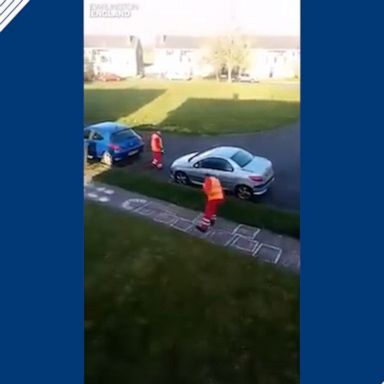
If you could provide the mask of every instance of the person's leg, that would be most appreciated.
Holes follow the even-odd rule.
[[[206,202],[205,209],[203,217],[200,222],[196,227],[199,230],[203,232],[206,232],[211,224],[211,218],[214,213],[214,203],[212,200]]]
[[[155,167],[159,169],[161,169],[163,167],[162,162],[162,154],[159,152],[152,152],[153,159],[152,164]]]
[[[211,226],[214,226],[216,222],[217,217],[216,214],[217,214],[218,202],[217,200],[213,200],[212,203],[212,209],[210,217],[210,222]]]
[[[152,152],[152,156],[153,160],[152,161],[152,165],[155,167],[157,167],[158,163],[156,152]]]
[[[216,222],[217,218],[217,212],[219,207],[223,202],[223,200],[216,200],[212,201],[213,205],[212,210],[212,214],[210,220],[211,226],[214,226]]]
[[[163,153],[159,152],[157,153],[156,154],[157,164],[157,168],[160,169],[163,167],[162,160],[162,154]]]

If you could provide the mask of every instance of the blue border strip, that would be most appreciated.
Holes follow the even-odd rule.
[[[2,101],[1,112],[1,148],[3,161],[1,172],[0,200],[3,204],[1,212],[0,291],[1,310],[0,323],[0,383],[83,384],[84,379],[83,280],[83,111],[83,4],[77,0],[65,1],[68,17],[63,17],[59,8],[55,15],[52,11],[52,1],[40,0],[27,3],[28,12],[21,12],[16,16],[17,23],[11,22],[0,34],[1,59],[0,65]]]

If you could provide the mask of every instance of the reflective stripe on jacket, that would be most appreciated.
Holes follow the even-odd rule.
[[[204,182],[203,189],[209,201],[212,200],[222,200],[224,197],[223,190],[220,181],[215,177],[210,176],[206,178]]]
[[[154,133],[151,138],[151,148],[152,152],[161,152],[163,149],[162,140],[160,136],[158,134]]]

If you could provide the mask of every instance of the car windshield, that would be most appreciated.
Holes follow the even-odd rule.
[[[115,132],[111,136],[111,142],[113,143],[120,142],[124,140],[131,139],[135,137],[137,137],[136,136],[135,132],[131,129],[126,129]]]
[[[209,151],[202,151],[204,152],[200,152],[196,153],[188,159],[189,162],[195,158],[202,155],[207,152]]]
[[[253,160],[254,156],[249,153],[249,152],[242,150],[241,150],[237,152],[230,158],[242,168],[248,164]]]

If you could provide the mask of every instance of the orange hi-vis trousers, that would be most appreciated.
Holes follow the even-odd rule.
[[[204,215],[201,221],[200,226],[204,228],[207,228],[216,221],[216,216],[218,209],[219,206],[223,203],[224,199],[218,199],[214,200],[207,200],[205,207]]]
[[[152,152],[153,162],[152,160],[152,165],[158,168],[162,168],[162,153],[160,152]]]

